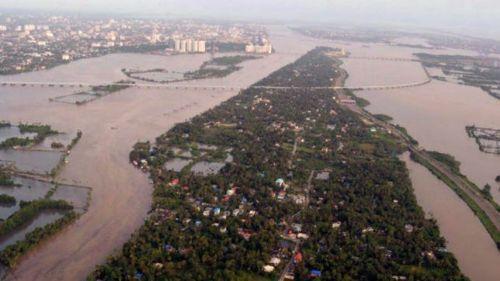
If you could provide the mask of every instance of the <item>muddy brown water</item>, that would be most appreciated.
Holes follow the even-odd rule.
[[[230,90],[182,90],[154,89],[148,90],[132,88],[102,98],[82,106],[52,102],[48,102],[49,98],[73,93],[75,89],[6,87],[0,89],[0,120],[8,120],[12,122],[40,122],[52,125],[55,129],[66,132],[83,131],[83,137],[68,158],[69,162],[62,170],[58,180],[64,182],[92,187],[92,198],[88,211],[75,223],[25,257],[7,279],[28,280],[82,280],[98,264],[104,262],[107,256],[118,251],[136,229],[142,225],[150,207],[152,189],[146,176],[128,163],[128,155],[134,143],[140,140],[153,140],[176,123],[184,121],[217,105],[238,93]],[[209,59],[209,55],[161,56],[133,54],[115,54],[102,57],[78,61],[45,71],[2,77],[0,80],[105,83],[126,79],[120,69],[125,68],[145,69],[162,68],[181,72],[196,69],[205,61]],[[224,78],[184,82],[190,85],[221,85],[235,87],[247,87],[287,64],[292,62],[316,45],[316,43],[294,44],[301,39],[283,27],[273,27],[271,34],[277,52],[262,59],[242,62],[243,69]]]
[[[500,102],[477,88],[437,81],[433,81],[429,84],[415,88],[393,90],[357,92],[357,95],[366,99],[372,104],[367,107],[369,112],[386,114],[394,118],[393,122],[402,125],[424,148],[451,154],[462,163],[460,170],[479,186],[489,183],[493,186],[492,193],[496,201],[500,203],[500,193],[494,179],[500,172],[500,156],[480,152],[475,141],[467,136],[464,126],[473,124],[486,127],[500,128]],[[448,247],[455,255],[463,272],[473,280],[497,280],[500,275],[500,254],[493,241],[477,218],[463,201],[451,190],[421,166],[410,161],[405,157],[418,201],[426,212],[436,218],[441,231],[448,242]],[[349,73],[347,86],[392,85],[425,80],[425,73],[418,62],[396,62],[392,61],[347,59],[343,66]],[[421,50],[376,44],[371,44],[367,47],[353,43],[345,47],[356,56],[393,57],[413,58],[412,54]],[[425,50],[425,52],[469,55],[474,53],[458,50]]]

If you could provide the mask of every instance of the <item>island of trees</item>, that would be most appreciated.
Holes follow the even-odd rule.
[[[293,86],[297,88],[275,90],[251,88],[188,122],[179,124],[158,138],[154,144],[148,142],[136,144],[130,155],[131,162],[151,175],[155,185],[151,215],[140,229],[123,248],[120,254],[112,257],[89,276],[90,280],[275,280],[284,276],[298,280],[320,279],[325,280],[468,280],[460,272],[455,259],[447,250],[435,221],[426,219],[414,196],[407,169],[397,156],[406,148],[386,130],[362,122],[358,116],[335,101],[336,92],[329,90],[308,90],[308,86],[331,86],[332,78],[337,79],[340,62],[326,55],[331,49],[317,48],[259,82],[259,86]],[[194,173],[190,164],[179,171],[165,169],[165,163],[178,157],[178,148],[200,155],[209,154],[207,147],[230,152],[233,159],[227,162],[220,171],[205,176]]]

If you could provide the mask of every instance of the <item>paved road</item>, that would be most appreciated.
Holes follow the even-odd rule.
[[[430,164],[435,169],[447,177],[459,188],[477,203],[490,219],[497,229],[500,229],[500,213],[492,203],[484,198],[472,185],[440,162],[436,160],[426,151],[413,144],[409,138],[404,134],[402,133],[392,125],[377,119],[367,112],[360,108],[355,109],[355,111],[361,114],[372,122],[391,131],[395,134],[407,144],[409,150],[422,158]]]

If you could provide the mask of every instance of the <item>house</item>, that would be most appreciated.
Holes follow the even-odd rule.
[[[178,178],[174,178],[176,179],[171,180],[169,184],[171,186],[175,186],[179,184],[180,180]]]
[[[205,209],[203,213],[204,216],[206,217],[210,216],[211,211],[212,209],[208,207],[206,208]]]
[[[405,231],[409,233],[412,233],[414,231],[414,227],[410,224],[406,224],[405,227]]]
[[[335,229],[339,228],[341,226],[341,222],[335,222],[333,223],[332,224],[332,228]]]
[[[306,234],[304,233],[299,233],[297,236],[297,238],[304,240],[306,240],[310,237]]]
[[[284,200],[286,195],[286,191],[280,191],[278,194],[277,199],[280,200]]]
[[[362,230],[363,235],[364,234],[370,232],[374,232],[374,231],[373,227],[368,227]]]
[[[297,252],[294,256],[294,259],[293,260],[295,264],[302,262],[303,258],[303,256],[301,252]]]
[[[247,241],[249,241],[252,235],[252,234],[249,230],[245,230],[240,228],[238,230],[238,234],[244,239]]]
[[[275,267],[271,265],[267,265],[263,266],[263,268],[264,272],[269,273],[274,271],[275,269]]]
[[[295,223],[294,222],[291,226],[294,231],[297,232],[301,232],[302,230],[302,224]]]
[[[277,257],[272,257],[269,263],[275,266],[277,266],[281,263],[281,259]]]
[[[317,269],[314,269],[310,271],[309,277],[312,278],[320,278],[321,276],[321,271]]]
[[[278,178],[277,180],[276,178],[275,184],[279,187],[285,187],[285,183],[284,179],[280,178]]]

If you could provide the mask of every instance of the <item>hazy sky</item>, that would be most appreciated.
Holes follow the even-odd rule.
[[[232,19],[248,19],[304,21],[353,21],[361,23],[371,22],[392,23],[401,23],[451,28],[458,32],[462,29],[478,30],[485,34],[497,32],[500,22],[500,0],[0,0],[0,8],[9,8],[44,9],[87,12],[106,11],[121,13],[145,13],[166,14],[187,17],[214,17]]]

